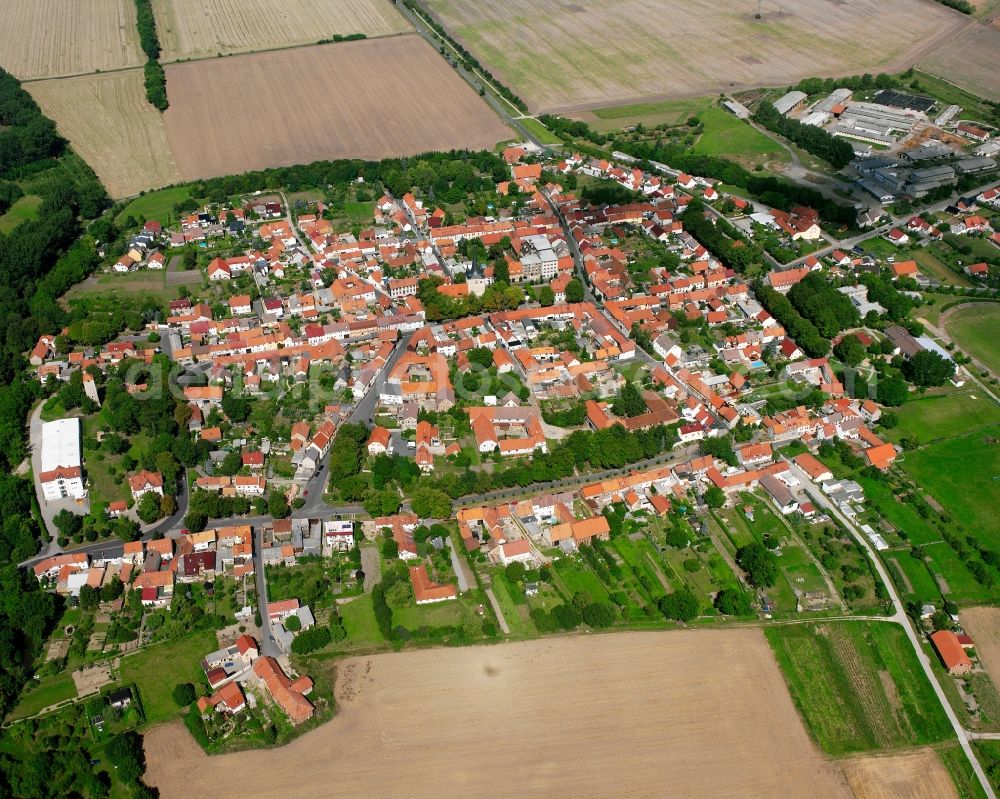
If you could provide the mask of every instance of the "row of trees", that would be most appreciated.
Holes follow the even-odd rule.
[[[814,125],[807,125],[779,113],[769,101],[763,99],[758,105],[753,115],[754,121],[816,156],[825,160],[838,169],[844,168],[854,157],[853,147],[847,140],[834,136],[822,128]]]
[[[458,52],[463,66],[470,71],[477,71],[489,79],[492,88],[503,97],[509,101],[521,111],[527,114],[528,108],[525,102],[508,87],[500,82],[470,53],[463,46],[450,36],[446,29],[441,25],[415,0],[402,0],[403,4],[423,17],[441,38]],[[445,55],[445,50],[442,46],[441,51]]]
[[[159,62],[159,58],[161,50],[151,0],[135,0],[137,12],[137,25],[141,47],[147,57],[147,61],[144,68],[145,86],[147,99],[153,106],[162,111],[168,107],[165,72]]]
[[[789,211],[793,206],[803,205],[817,210],[822,218],[831,222],[852,227],[856,225],[857,215],[854,208],[831,200],[816,190],[777,178],[754,173],[727,159],[709,155],[697,154],[680,144],[669,143],[658,140],[654,142],[633,142],[616,140],[614,144],[616,148],[645,161],[659,161],[690,174],[713,178],[727,184],[742,188],[769,206]]]
[[[828,94],[839,88],[847,88],[853,91],[860,91],[876,89],[887,89],[896,87],[899,83],[895,77],[886,73],[881,73],[874,76],[869,73],[858,75],[841,78],[822,78],[816,77],[804,78],[792,88],[811,96],[822,94]],[[904,74],[904,78],[912,74],[912,70]]]

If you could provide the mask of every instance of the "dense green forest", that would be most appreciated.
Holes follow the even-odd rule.
[[[42,532],[33,513],[34,493],[31,481],[10,474],[25,455],[24,438],[26,415],[39,390],[38,382],[27,375],[23,352],[30,350],[41,333],[57,330],[67,316],[54,300],[87,274],[97,262],[91,245],[73,241],[83,232],[85,220],[99,215],[108,199],[92,171],[74,162],[73,170],[62,169],[62,159],[71,157],[65,142],[56,134],[55,128],[16,79],[0,69],[0,178],[17,186],[17,192],[6,188],[5,197],[21,191],[18,181],[31,179],[32,193],[41,196],[38,218],[21,223],[6,235],[0,234],[0,357],[0,715],[7,714],[30,673],[30,666],[61,610],[62,599],[39,590],[35,577],[19,570],[16,564],[36,553]]]

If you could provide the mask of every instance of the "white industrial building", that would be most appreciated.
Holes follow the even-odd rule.
[[[41,466],[38,478],[43,490],[43,495],[46,501],[62,499],[83,499],[86,495],[83,475],[81,451],[81,426],[79,418],[68,418],[42,424],[41,459]]]

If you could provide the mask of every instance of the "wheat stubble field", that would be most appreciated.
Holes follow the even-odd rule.
[[[154,729],[146,737],[148,780],[167,799],[195,796],[242,797],[249,784],[257,795],[302,799],[331,795],[340,797],[405,796],[417,799],[524,797],[779,796],[835,799],[852,796],[840,768],[823,759],[807,735],[761,632],[748,629],[588,636],[484,647],[430,650],[354,658],[340,664],[337,682],[338,717],[282,749],[207,758],[179,724]]]
[[[976,653],[995,684],[1000,688],[1000,608],[990,607],[974,607],[961,610],[960,616],[962,625],[974,640]]]
[[[855,758],[845,761],[844,770],[856,799],[958,799],[958,794],[947,770],[933,749],[923,749],[907,753],[877,757]]]
[[[154,0],[153,4],[164,60],[211,57],[220,54],[245,52],[312,43],[338,35],[362,33],[371,38],[413,30],[389,0],[297,0],[292,3],[275,3],[264,0]]]
[[[85,73],[140,65],[145,61],[139,47],[134,0],[5,0],[0,7],[0,66],[21,80]]]
[[[177,182],[180,177],[171,155],[161,114],[145,101],[142,70],[127,71],[32,82],[25,85],[46,115],[56,121],[59,131],[94,170],[113,198],[130,196],[144,190]]]
[[[967,18],[929,0],[763,0],[761,21],[752,19],[756,4],[745,0],[576,0],[564,3],[538,3],[531,0],[426,0],[429,9],[480,61],[537,111],[572,111],[649,99],[693,96],[762,85],[786,85],[808,76],[832,76],[906,69],[969,23]]]
[[[171,106],[164,114],[168,142],[182,179],[187,180],[326,159],[353,158],[376,159],[456,148],[487,149],[513,135],[494,113],[423,39],[415,35],[400,36],[168,65],[166,71]]]

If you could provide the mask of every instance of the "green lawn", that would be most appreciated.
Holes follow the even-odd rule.
[[[25,195],[18,199],[0,218],[0,233],[7,234],[22,222],[37,219],[39,207],[42,201],[41,197],[34,195]]]
[[[932,252],[925,248],[921,248],[908,253],[919,266],[922,273],[928,276],[940,280],[943,284],[967,287],[973,285],[966,277],[955,271],[935,256]]]
[[[402,626],[412,631],[416,630],[422,627],[438,627],[460,625],[463,617],[463,608],[459,601],[455,600],[422,605],[409,605],[393,609],[393,626]]]
[[[518,121],[543,145],[561,145],[563,141],[537,119],[526,117]]]
[[[907,453],[901,467],[909,474],[965,528],[965,532],[974,535],[993,549],[1000,550],[1000,519],[997,514],[998,478],[1000,474],[1000,425],[995,425],[964,436],[938,442]]]
[[[346,219],[355,225],[363,225],[372,221],[375,210],[375,203],[371,202],[363,203],[356,202],[353,200],[348,200],[344,205],[343,211],[339,212],[337,215]]]
[[[663,596],[666,592],[659,578],[651,565],[645,552],[641,552],[627,537],[621,536],[612,541],[612,547],[623,559],[628,565],[633,567],[641,574],[645,575],[645,585],[648,586],[648,590],[653,599]]]
[[[30,691],[26,691],[22,694],[18,703],[10,715],[11,719],[22,718],[36,714],[45,708],[62,701],[76,697],[77,693],[70,671],[65,671],[39,681],[29,681],[28,687],[34,686]]]
[[[937,753],[952,779],[954,784],[961,799],[985,799],[986,795],[972,768],[971,764],[961,747],[957,745],[939,749]]]
[[[929,93],[941,101],[944,106],[955,104],[963,107],[963,119],[969,118],[970,113],[974,118],[984,121],[992,119],[991,110],[984,99],[949,82],[921,70],[914,70],[913,79],[919,82],[921,93]]]
[[[1000,424],[1000,408],[974,387],[967,385],[959,389],[935,389],[922,396],[915,396],[895,411],[899,421],[897,427],[887,431],[887,436],[897,442],[904,437],[912,437],[924,444],[940,438],[948,438],[963,435],[981,427]]]
[[[179,286],[166,286],[166,270],[160,272],[145,270],[127,274],[105,273],[95,275],[92,279],[75,285],[65,296],[71,301],[74,297],[91,293],[103,294],[110,292],[155,296],[161,303],[176,299],[179,295]]]
[[[974,748],[983,767],[988,773],[992,773],[994,787],[1000,788],[1000,741],[986,740],[980,740],[973,743]]]
[[[597,120],[589,123],[594,129],[603,132],[622,129],[640,124],[649,127],[665,124],[670,126],[684,124],[691,116],[700,116],[716,102],[714,97],[698,97],[658,102],[641,103],[597,109],[592,112]]]
[[[743,525],[753,536],[756,540],[761,541],[766,533],[777,538],[784,538],[788,536],[788,531],[784,524],[765,502],[762,498],[752,494],[740,493],[740,501],[733,514],[736,518],[738,525]],[[753,521],[749,520],[743,512],[742,507],[747,504],[753,507]]]
[[[938,605],[941,600],[941,593],[934,578],[928,570],[926,563],[911,556],[909,552],[901,551],[884,556],[890,573],[905,599]],[[900,573],[906,578],[901,580]]]
[[[348,635],[346,640],[348,644],[373,644],[382,643],[384,639],[378,626],[372,605],[371,594],[365,594],[349,602],[338,606],[338,611]]]
[[[948,740],[952,733],[949,723],[921,669],[903,629],[894,624],[874,622],[835,622],[815,625],[804,624],[765,628],[765,633],[788,683],[792,697],[813,737],[826,754],[837,755],[867,751],[882,751]]]
[[[889,522],[900,531],[904,533],[913,544],[920,545],[941,540],[941,533],[931,522],[921,517],[911,505],[900,501],[886,485],[870,478],[858,475],[854,478],[864,489],[867,507]],[[914,453],[908,453],[907,458]]]
[[[1000,375],[1000,314],[1000,309],[994,303],[977,303],[954,309],[945,324],[946,330],[959,347],[969,355],[982,363],[996,375]]]
[[[923,547],[922,551],[930,558],[929,567],[932,573],[941,577],[947,585],[946,597],[961,605],[969,605],[983,603],[991,603],[996,601],[996,593],[994,589],[983,587],[973,576],[947,543],[941,542]]]
[[[810,558],[807,552],[801,546],[784,544],[781,549],[781,553],[777,559],[779,565],[784,572],[790,585],[794,588],[804,592],[821,592],[829,595],[829,590],[820,570]]]
[[[700,115],[704,127],[704,131],[694,146],[693,151],[698,154],[728,157],[741,162],[758,161],[777,161],[784,162],[790,160],[787,152],[774,140],[755,129],[747,122],[739,119],[728,111],[714,106],[704,110]]]
[[[584,563],[568,557],[564,557],[554,563],[556,573],[565,587],[569,599],[579,591],[588,591],[593,601],[607,601],[609,596],[608,590],[593,571]]]
[[[120,221],[131,215],[135,218],[143,217],[147,220],[156,220],[165,225],[172,219],[176,217],[174,210],[175,205],[191,198],[191,191],[189,186],[179,186],[151,192],[130,201],[115,219]]]
[[[204,689],[206,679],[200,665],[203,656],[219,648],[213,631],[199,631],[182,638],[144,648],[136,654],[122,658],[119,671],[120,681],[124,684],[134,683],[139,689],[148,727],[171,719],[180,714],[179,710],[170,693],[178,683],[191,682],[200,690]]]
[[[492,591],[498,602],[504,619],[513,635],[521,636],[534,635],[537,631],[530,618],[526,619],[520,608],[527,607],[527,601],[520,589],[511,585],[502,574],[498,573],[493,575]]]

